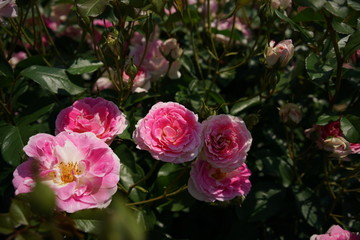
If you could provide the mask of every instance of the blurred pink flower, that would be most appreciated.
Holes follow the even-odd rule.
[[[17,14],[18,9],[15,0],[0,0],[0,20],[2,16],[3,17],[10,18],[19,16]]]
[[[313,125],[313,127],[309,129],[305,130],[306,136],[310,138],[314,137],[317,145],[319,149],[323,149],[327,151],[332,152],[332,156],[336,157],[337,156],[343,160],[347,160],[346,156],[350,154],[360,154],[360,143],[349,143],[344,137],[340,124],[340,120],[335,120],[337,121],[332,121],[325,125]]]
[[[341,227],[337,225],[332,225],[325,234],[316,235],[316,234],[311,236],[310,240],[360,240],[360,235],[355,233],[350,232],[341,228]]]
[[[18,63],[23,60],[27,58],[27,54],[25,52],[21,51],[20,52],[14,53],[13,53],[11,58],[9,60],[9,64],[13,67],[11,68],[15,68]]]
[[[134,64],[136,64],[138,68],[141,68],[151,76],[151,80],[156,80],[161,77],[168,73],[168,70],[173,72],[169,75],[172,78],[176,78],[181,76],[177,68],[175,74],[173,73],[174,69],[169,69],[169,62],[163,55],[160,50],[160,49],[163,44],[161,40],[157,39],[149,41],[146,49],[146,44],[144,39],[145,38],[138,34],[134,34],[134,36],[131,41],[132,45],[130,47],[130,52],[128,56],[133,57]],[[140,67],[142,57],[145,51],[145,49],[147,50],[145,54],[144,59]]]
[[[244,162],[240,167],[239,167],[231,171],[225,171],[221,169],[211,166],[211,164],[204,160],[203,156],[199,156],[197,160],[192,163],[192,167],[190,173],[190,177],[188,183],[188,190],[191,195],[195,198],[201,201],[209,202],[220,201],[227,201],[239,196],[244,196],[248,194],[251,188],[251,183],[249,179],[251,173]]]
[[[221,114],[223,115],[210,116],[209,118],[202,122],[204,142],[203,153],[207,161],[214,167],[224,169],[228,171],[240,167],[244,162],[252,142],[252,137],[243,120],[234,116]]]
[[[105,77],[101,77],[97,79],[93,87],[92,92],[96,93],[97,91],[101,91],[106,89],[110,89],[114,88],[113,84],[109,78],[104,76]]]
[[[302,114],[300,109],[299,106],[293,103],[287,103],[283,105],[282,105],[279,111],[280,120],[285,123],[291,122],[297,124],[301,121],[302,117]]]
[[[249,28],[246,24],[242,23],[238,17],[235,18],[235,23],[234,28],[235,30],[241,32],[243,36],[243,38],[241,41],[242,44],[246,44],[251,37],[252,34],[250,29]],[[233,21],[233,17],[229,18],[219,20],[215,20],[211,26],[215,28],[219,31],[229,31],[229,34],[232,28]],[[215,36],[215,39],[221,42],[226,43],[229,41],[229,37],[221,33],[217,33]]]
[[[55,136],[47,134],[38,134],[30,138],[28,143],[24,148],[25,153],[29,156],[28,160],[19,165],[14,172],[13,184],[16,190],[15,194],[31,192],[35,184],[35,179],[34,168],[36,168],[41,182],[48,185],[54,192],[56,199],[56,205],[58,210],[72,213],[79,210],[93,208],[105,208],[110,204],[112,195],[117,191],[117,184],[119,180],[120,165],[120,161],[108,145],[99,139],[92,133],[73,133],[62,132]]]
[[[271,7],[274,9],[279,9],[279,8],[284,10],[285,9],[289,7],[291,7],[292,3],[292,0],[271,0]]]
[[[293,56],[294,54],[294,46],[291,39],[287,39],[280,42],[275,46],[275,41],[270,41],[266,54],[266,62],[267,66],[271,68],[272,67],[278,64],[279,64],[280,67],[285,67]]]
[[[161,44],[160,49],[161,52],[166,59],[176,60],[177,59],[183,54],[183,49],[181,49],[179,44],[175,38],[169,38]]]
[[[137,73],[133,81],[132,88],[132,92],[140,93],[141,92],[148,92],[151,86],[150,78],[149,76],[144,70],[140,69]],[[127,83],[130,81],[130,77],[124,72],[123,73],[123,80],[126,84]]]
[[[66,22],[67,19],[70,13],[73,6],[72,4],[63,3],[59,3],[52,6],[51,7],[51,11],[49,19],[50,20],[57,23],[61,23]]]
[[[114,138],[125,130],[128,124],[126,117],[115,104],[102,98],[98,97],[99,98],[84,98],[76,101],[69,107],[62,110],[58,115],[56,121],[56,134],[57,134],[63,131],[70,132],[76,132],[80,133],[85,132],[92,132],[100,139],[110,144]]]
[[[186,108],[182,105],[174,102],[159,102],[153,106],[145,117],[137,122],[133,137],[134,141],[137,145],[137,148],[149,151],[153,158],[167,162],[177,163],[181,163],[193,160],[199,152],[202,144],[201,135],[201,125],[198,121],[198,117],[191,111]]]

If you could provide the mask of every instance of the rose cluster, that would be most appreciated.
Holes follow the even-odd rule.
[[[337,225],[332,225],[325,234],[321,234],[319,235],[315,234],[311,236],[310,240],[360,240],[360,236],[358,233],[354,233],[343,229],[339,226]]]
[[[318,148],[330,152],[330,156],[336,159],[343,160],[348,160],[347,156],[350,154],[360,154],[360,143],[351,143],[346,140],[340,126],[340,120],[335,120],[337,121],[332,121],[325,125],[315,125],[311,128],[305,131],[307,137],[314,139]]]
[[[147,115],[138,121],[133,136],[134,141],[139,149],[146,150],[157,160],[174,163],[183,163],[196,159],[192,164],[188,186],[189,193],[198,200],[212,202],[216,200],[221,201],[229,200],[239,196],[244,196],[249,192],[251,185],[249,178],[251,174],[245,163],[244,163],[252,142],[252,137],[245,124],[240,118],[228,115],[221,115],[211,116],[200,124],[197,115],[180,104],[172,102],[159,102],[152,107]]]
[[[122,133],[127,126],[126,117],[114,103],[101,98],[84,98],[73,103],[73,105],[61,111],[56,120],[56,136],[41,133],[31,137],[24,150],[29,158],[17,167],[14,173],[13,184],[16,190],[14,194],[26,193],[32,191],[37,179],[51,187],[56,197],[56,205],[58,210],[72,213],[79,210],[91,208],[104,208],[110,204],[112,195],[116,192],[120,173],[120,160],[108,145],[118,134]]]

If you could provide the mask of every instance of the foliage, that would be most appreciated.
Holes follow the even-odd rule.
[[[118,1],[80,0],[72,1],[18,0],[18,18],[3,18],[0,24],[0,141],[1,145],[0,174],[0,197],[1,201],[0,234],[10,239],[227,239],[309,239],[312,234],[325,232],[334,223],[354,232],[360,232],[360,159],[358,154],[350,154],[348,161],[334,160],[329,152],[320,149],[304,132],[315,124],[323,125],[339,119],[345,139],[351,143],[360,143],[360,8],[360,4],[353,0],[294,0],[290,8],[273,10],[270,1],[216,1],[219,9],[210,11],[209,0],[191,2],[183,0],[130,0]],[[70,214],[54,211],[54,196],[48,186],[38,183],[32,193],[16,195],[11,182],[15,168],[26,159],[23,149],[30,137],[38,133],[54,134],[56,114],[76,100],[90,96],[99,96],[112,101],[127,115],[129,127],[111,143],[111,147],[121,160],[120,183],[110,206],[105,209],[89,209]],[[148,152],[137,149],[131,137],[137,121],[145,116],[151,107],[159,101],[172,101],[180,103],[197,114],[201,122],[211,115],[230,114],[243,118],[254,139],[246,161],[251,173],[252,189],[246,197],[226,202],[205,203],[193,199],[186,190],[192,162],[177,165],[154,160]],[[171,79],[168,74],[174,59],[168,59],[170,64],[167,72],[151,80],[151,88],[146,92],[132,92],[134,56],[130,57],[131,41],[136,33],[144,34],[145,50],[155,34],[161,39],[175,38],[184,51],[179,59],[181,78]],[[295,48],[294,56],[284,68],[276,64],[273,68],[266,67],[266,52],[271,40],[279,41],[291,38]],[[301,107],[302,118],[300,123],[282,122],[277,110],[290,101]],[[55,30],[46,21],[52,17],[52,5],[73,4],[64,21],[60,19]],[[100,77],[108,77],[113,87],[105,90],[93,86]],[[12,56],[22,50],[28,57],[15,64]],[[219,29],[222,20],[231,22],[226,29]],[[241,22],[243,29],[236,28],[237,19]],[[123,81],[125,71],[131,81]],[[135,75],[141,67],[135,65]],[[93,20],[99,20],[99,26]]]

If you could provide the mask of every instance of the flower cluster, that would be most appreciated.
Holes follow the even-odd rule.
[[[344,160],[348,160],[347,156],[350,154],[360,154],[360,143],[351,143],[346,140],[340,126],[340,120],[335,120],[337,121],[332,121],[325,125],[315,125],[311,128],[306,130],[306,135],[310,138],[314,138],[318,148],[330,152],[332,157],[336,159]]]
[[[152,107],[147,115],[136,124],[136,128],[133,134],[133,139],[139,149],[148,150],[154,159],[175,163],[183,163],[198,158],[192,164],[189,182],[189,191],[192,196],[202,201],[229,200],[237,196],[244,196],[249,192],[251,185],[249,180],[250,172],[244,162],[251,145],[252,138],[250,133],[241,119],[230,115],[221,115],[211,116],[200,124],[196,115],[181,104],[170,102],[165,103],[159,102]]]
[[[56,120],[56,136],[45,134],[38,134],[32,137],[23,149],[29,158],[15,169],[13,183],[17,194],[31,192],[37,178],[52,188],[56,197],[56,205],[59,211],[74,212],[82,209],[95,208],[104,208],[110,204],[112,195],[116,192],[119,179],[120,167],[120,160],[108,145],[111,141],[127,127],[126,117],[113,103],[101,98],[85,98],[77,101],[71,106],[61,111]],[[33,171],[35,167],[37,171]]]

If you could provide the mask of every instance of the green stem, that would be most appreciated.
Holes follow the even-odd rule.
[[[176,195],[185,190],[189,187],[186,186],[184,186],[175,191],[170,193],[167,193],[166,191],[161,195],[157,197],[142,201],[131,203],[126,204],[126,206],[133,206],[145,204],[151,203],[160,200],[165,199],[172,196]]]
[[[160,161],[156,161],[152,166],[148,173],[142,178],[136,182],[128,188],[127,192],[128,196],[131,192],[131,190],[139,184],[145,181],[150,177],[151,177],[151,176],[157,167],[159,165]]]

